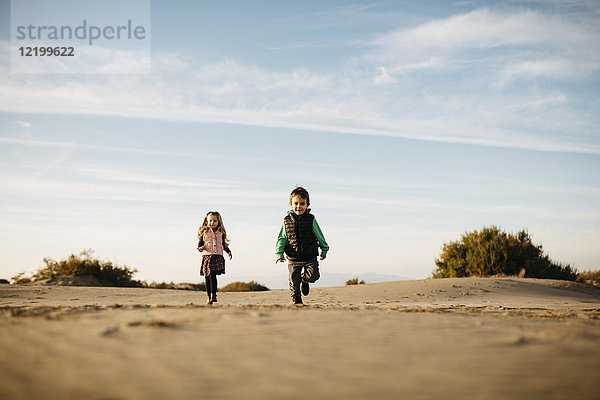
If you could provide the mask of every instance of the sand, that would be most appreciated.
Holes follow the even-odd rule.
[[[0,285],[0,399],[402,399],[600,399],[600,288],[572,282],[509,278],[469,278],[409,281],[312,289],[303,307],[289,306],[289,292],[281,290],[246,293],[219,293],[219,304],[206,307],[204,293],[184,291],[122,288]]]

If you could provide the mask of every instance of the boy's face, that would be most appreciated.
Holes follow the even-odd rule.
[[[290,205],[292,206],[292,210],[298,215],[302,215],[307,209],[308,205],[307,199],[302,198],[300,195],[295,195],[290,201]]]
[[[218,225],[218,220],[216,216],[211,214],[207,218],[207,223],[208,227],[215,229]]]

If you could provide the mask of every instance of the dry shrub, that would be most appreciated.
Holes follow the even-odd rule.
[[[600,270],[593,271],[589,270],[591,271],[584,271],[577,274],[577,281],[585,283],[596,286],[600,286]]]
[[[254,281],[244,282],[237,281],[229,284],[220,289],[220,291],[225,292],[238,292],[259,291],[268,291],[269,289],[265,286]]]
[[[21,272],[15,276],[11,278],[14,284],[26,284],[31,283],[32,279],[30,277],[26,277],[25,274],[27,273],[23,272]]]
[[[155,282],[148,283],[145,281],[142,282],[144,288],[161,289],[185,290],[196,291],[206,291],[206,286],[204,282],[198,283],[179,283],[177,284],[172,282],[168,283],[164,282],[159,283]]]
[[[125,266],[112,265],[112,262],[103,261],[93,257],[93,250],[89,249],[80,252],[79,254],[71,254],[68,258],[58,261],[48,258],[44,258],[45,267],[41,267],[31,278],[25,277],[23,272],[12,278],[15,284],[37,283],[72,285],[96,286],[142,287],[144,285],[140,282],[131,278],[138,271]]]
[[[346,280],[346,285],[350,285],[365,284],[365,281],[363,280],[358,281],[358,277],[355,277],[351,279],[347,281]]]

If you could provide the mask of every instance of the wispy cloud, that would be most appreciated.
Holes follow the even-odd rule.
[[[520,76],[527,78],[533,76],[543,76],[551,78],[562,78],[566,77],[579,78],[583,75],[587,76],[600,68],[600,44],[598,40],[600,33],[597,17],[590,16],[573,20],[560,15],[546,14],[529,10],[513,12],[498,12],[487,9],[478,9],[465,14],[428,22],[411,29],[401,29],[376,39],[372,43],[380,50],[366,56],[370,60],[384,63],[388,69],[403,71],[402,65],[413,65],[428,69],[431,65],[426,60],[436,54],[439,67],[451,67],[469,60],[475,54],[491,56],[493,61],[486,66],[494,73],[501,75],[505,82]]]
[[[453,52],[468,48],[496,48],[504,46],[543,45],[567,48],[573,45],[581,46],[593,44],[593,39],[586,27],[571,22],[559,16],[544,14],[533,11],[498,12],[487,9],[479,9],[470,12],[428,22],[408,30],[401,29],[374,40],[375,45],[390,49],[400,49],[418,51],[429,49],[436,49]]]
[[[86,167],[69,167],[69,171],[59,177],[45,176],[30,177],[0,174],[0,186],[12,196],[28,196],[34,198],[43,194],[44,199],[69,199],[92,202],[114,201],[133,204],[196,205],[207,199],[213,204],[238,206],[241,198],[245,199],[244,206],[249,207],[270,207],[277,210],[281,205],[279,201],[282,193],[250,187],[243,182],[196,179],[186,179],[168,175],[158,176],[154,172],[132,171],[103,167],[94,168]],[[401,209],[419,216],[434,212],[446,213],[450,212],[483,215],[492,214],[526,216],[530,217],[590,221],[600,221],[600,213],[593,209],[583,209],[564,216],[553,206],[527,205],[514,203],[482,204],[477,200],[450,201],[446,199],[448,189],[431,187],[425,192],[408,188],[416,197],[397,196],[397,191],[385,191],[377,190],[376,194],[366,191],[350,194],[337,191],[327,191],[319,194],[318,201],[320,209],[346,207],[352,208],[359,204],[366,209],[391,210]],[[78,209],[87,209],[92,203],[78,203]],[[27,210],[20,208],[12,208],[16,210]],[[6,206],[3,211],[8,213]]]
[[[95,201],[115,201],[137,203],[172,204],[184,204],[197,205],[210,199],[210,204],[234,205],[239,204],[240,198],[250,199],[246,202],[246,206],[277,206],[278,194],[264,190],[252,190],[240,182],[218,182],[210,180],[184,180],[166,176],[161,178],[141,173],[122,171],[120,177],[116,170],[98,170],[92,171],[88,170],[71,171],[69,176],[64,175],[60,177],[42,176],[31,177],[11,174],[0,174],[0,184],[5,192],[15,197],[26,196],[31,199],[42,195],[46,199],[69,199]]]
[[[525,79],[548,78],[552,79],[573,78],[578,78],[583,74],[588,75],[599,68],[600,64],[586,64],[581,62],[581,60],[572,60],[571,59],[540,59],[536,60],[519,62],[508,65],[500,71],[500,78],[497,82],[503,85],[519,79]]]
[[[0,137],[0,143],[21,145],[39,147],[46,147],[68,149],[86,149],[104,151],[141,154],[151,155],[172,156],[180,157],[183,156],[187,157],[216,159],[221,157],[217,156],[192,153],[176,152],[157,150],[126,147],[112,146],[78,143],[48,141],[32,139],[27,139],[15,137]]]
[[[4,74],[0,79],[0,111],[15,112],[111,115],[123,117],[223,123],[335,132],[352,134],[392,136],[423,140],[532,149],[600,154],[600,143],[590,138],[589,133],[597,127],[597,119],[581,109],[581,99],[568,93],[568,82],[589,79],[600,67],[599,34],[592,17],[574,21],[566,17],[531,11],[502,12],[480,9],[468,13],[432,21],[383,35],[338,69],[314,71],[307,68],[276,69],[244,64],[232,59],[206,64],[187,56],[175,54],[153,54],[153,75],[111,75],[83,76],[76,80],[60,75],[47,76]],[[510,96],[505,93],[506,87],[517,81],[531,85],[536,90],[523,90],[512,85]],[[547,88],[534,82],[541,77],[554,79],[555,85]],[[562,134],[551,133],[569,131],[569,140]]]
[[[575,21],[561,14],[547,13],[529,10],[498,11],[482,8],[467,13],[429,22],[408,31],[401,30],[377,40],[381,43],[390,42],[402,45],[406,48],[438,48],[453,51],[471,47],[488,48],[495,48],[507,46],[543,45],[554,48],[570,49],[575,51],[597,45],[594,35],[599,31],[594,19],[582,19],[580,15]]]
[[[542,108],[548,105],[559,105],[564,104],[567,100],[567,95],[560,93],[537,99],[530,100],[522,103],[516,103],[509,106],[509,108],[517,109],[521,109],[530,108],[537,109]]]
[[[16,125],[22,128],[29,129],[33,126],[32,125],[30,122],[20,121],[16,121]]]
[[[289,43],[280,45],[266,44],[262,44],[258,45],[258,46],[267,50],[278,51],[284,50],[307,49],[315,49],[336,47],[347,46],[352,43],[356,44],[360,44],[363,42],[351,42],[344,40],[337,40],[329,39],[327,40],[309,41],[305,42]]]
[[[54,148],[58,149],[77,150],[94,150],[102,152],[106,152],[136,154],[151,156],[203,159],[212,160],[221,160],[236,161],[258,163],[272,163],[292,165],[311,165],[317,167],[334,167],[336,164],[326,163],[309,163],[301,161],[291,160],[285,159],[231,156],[232,155],[222,155],[202,154],[189,152],[158,150],[154,149],[117,146],[112,146],[71,142],[48,141],[29,138],[13,137],[0,136],[0,143],[25,146]],[[353,167],[344,167],[351,169]]]

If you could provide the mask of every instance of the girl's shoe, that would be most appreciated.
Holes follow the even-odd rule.
[[[212,305],[213,303],[213,301],[211,297],[209,296],[207,301],[206,304],[208,305]]]
[[[217,301],[217,297],[216,293],[214,294],[212,294],[211,301],[212,303],[216,303]]]

